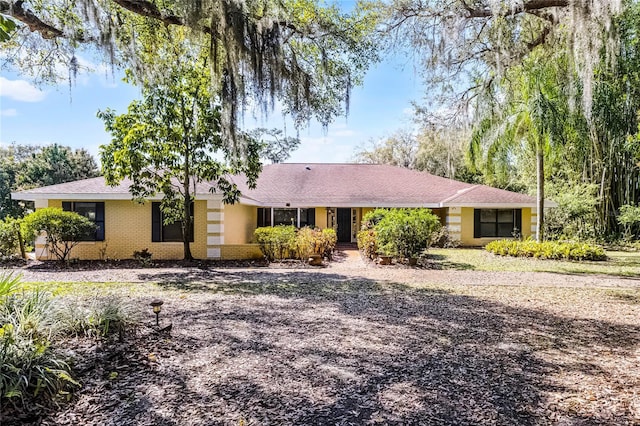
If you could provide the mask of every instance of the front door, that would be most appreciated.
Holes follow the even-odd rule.
[[[351,242],[351,208],[337,208],[337,236],[338,242]]]

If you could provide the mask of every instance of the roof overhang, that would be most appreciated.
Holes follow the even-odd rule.
[[[291,202],[262,202],[255,200],[242,197],[240,199],[240,203],[259,207],[276,208],[312,208],[316,207],[339,208],[421,208],[441,208],[437,203],[373,203],[351,202],[315,202],[311,203]]]
[[[130,201],[133,199],[130,193],[33,193],[18,192],[10,194],[13,200],[35,201],[40,200],[85,200],[89,201],[116,200],[125,200]],[[223,195],[207,193],[208,194],[195,194],[196,200],[221,200]],[[157,194],[154,196],[146,197],[145,200],[152,201],[161,201],[163,198],[163,194]]]
[[[484,208],[488,209],[503,208],[507,208],[511,209],[516,208],[538,208],[537,203],[532,203],[442,203],[440,207],[451,207]],[[554,208],[558,206],[555,202],[549,200],[545,200],[544,207],[547,208]]]

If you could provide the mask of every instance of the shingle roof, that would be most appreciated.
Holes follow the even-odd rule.
[[[432,175],[428,173],[387,165],[351,164],[285,163],[264,166],[255,189],[249,189],[243,176],[232,176],[233,180],[242,192],[245,202],[258,205],[273,206],[310,207],[315,206],[350,207],[438,207],[468,205],[510,205],[535,206],[535,198],[525,195],[481,185],[474,185]],[[128,198],[130,181],[126,180],[116,187],[107,187],[103,177],[94,178],[27,190],[13,194],[15,199],[27,199],[44,198],[49,195],[64,196],[69,199],[78,196],[99,198]],[[209,194],[210,184],[201,182],[196,190],[199,195]]]
[[[46,198],[46,196],[65,196],[71,198],[74,196],[91,197],[97,199],[103,198],[112,199],[130,199],[131,195],[129,189],[132,183],[130,179],[125,179],[118,185],[114,186],[110,186],[106,184],[104,177],[97,177],[30,189],[12,193],[12,198],[28,200],[39,198]],[[208,192],[211,187],[210,183],[204,182],[198,184],[196,188],[197,193],[203,194]]]

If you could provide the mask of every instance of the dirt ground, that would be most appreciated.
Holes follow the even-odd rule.
[[[640,425],[640,294],[637,280],[605,276],[437,270],[427,268],[385,267],[362,263],[356,253],[344,253],[327,268],[310,268],[290,264],[265,267],[214,267],[210,265],[140,269],[131,266],[106,270],[33,268],[22,269],[25,281],[52,281],[131,282],[136,291],[125,297],[140,307],[143,323],[137,332],[119,341],[98,342],[82,339],[67,342],[81,387],[69,404],[21,418],[5,418],[2,424],[81,425],[470,425]],[[154,296],[164,299],[161,327],[171,324],[171,331],[156,331],[147,304]]]

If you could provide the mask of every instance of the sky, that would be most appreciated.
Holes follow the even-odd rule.
[[[103,122],[96,117],[97,111],[109,108],[123,114],[131,101],[140,98],[139,89],[123,82],[106,67],[98,65],[96,72],[80,74],[72,86],[65,82],[57,86],[34,86],[27,77],[11,71],[0,71],[0,147],[13,143],[43,145],[55,143],[75,148],[84,148],[97,158],[100,145],[108,143],[111,137],[104,129]],[[359,147],[369,146],[371,140],[377,140],[389,135],[398,129],[412,125],[411,118],[412,114],[411,101],[420,101],[424,94],[421,82],[414,70],[414,65],[399,55],[388,55],[385,61],[372,67],[367,74],[362,86],[354,88],[351,95],[349,117],[338,117],[325,132],[316,122],[300,131],[301,145],[286,162],[323,162],[336,163],[353,161],[354,154]],[[244,123],[247,130],[253,127],[286,128],[288,136],[296,136],[295,131],[291,125],[287,125],[281,114],[275,112],[264,122],[255,122],[248,113]]]

